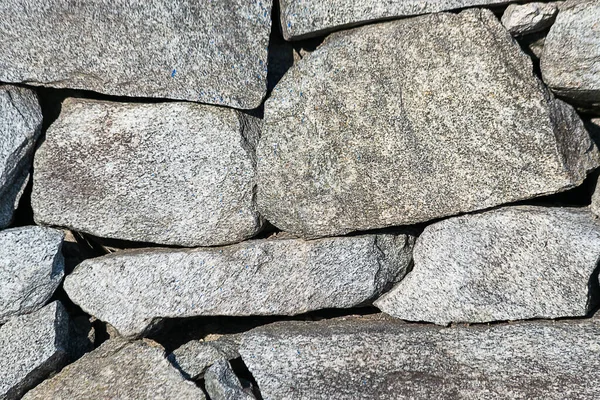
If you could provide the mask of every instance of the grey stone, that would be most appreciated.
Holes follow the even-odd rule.
[[[517,0],[415,0],[330,0],[326,1],[316,0],[280,0],[281,16],[281,24],[284,37],[289,40],[296,40],[321,35],[334,30],[342,29],[378,20],[384,20],[394,18],[418,15],[477,6],[490,6],[510,3]]]
[[[255,400],[255,396],[247,391],[245,391],[239,379],[232,369],[228,361],[224,360],[221,360],[214,363],[208,370],[205,375],[205,382],[206,390],[211,400]]]
[[[2,290],[0,290],[0,325],[11,317],[33,312],[45,305],[61,282],[64,275],[64,259],[61,252],[64,234],[59,230],[36,226],[27,226],[0,231],[0,280],[2,284]]]
[[[239,357],[237,340],[233,340],[230,336],[223,336],[215,340],[193,340],[186,343],[174,351],[169,355],[169,359],[184,375],[190,379],[195,380],[203,376],[205,371],[218,360],[224,360],[229,361]]]
[[[598,153],[576,112],[569,106],[553,97],[534,74],[531,59],[525,55],[490,11],[474,9],[457,14],[437,14],[372,25],[329,35],[319,48],[299,61],[281,80],[266,103],[263,131],[258,148],[258,206],[263,216],[280,229],[310,238],[392,226],[407,225],[562,191],[579,185],[590,171],[599,164]]]
[[[520,36],[540,31],[551,26],[555,19],[558,12],[558,3],[547,3],[535,2],[524,4],[512,4],[508,6],[503,15],[501,21],[505,28],[514,36]]]
[[[218,245],[238,242],[253,236],[260,230],[262,223],[254,202],[255,174],[255,159],[254,146],[259,134],[259,120],[231,109],[188,103],[117,103],[77,99],[66,99],[59,118],[48,130],[45,141],[36,152],[34,163],[34,181],[32,199],[35,220],[38,224],[61,226],[103,237],[182,246]]]
[[[192,2],[185,0],[149,0],[145,1],[109,0],[98,2],[66,2],[62,0],[13,0],[0,2],[0,81],[22,83],[60,88],[86,89],[113,95],[181,99],[248,109],[258,107],[266,92],[267,50],[271,25],[271,0],[200,1]]]
[[[5,324],[0,327],[0,357],[2,361],[0,369],[0,400],[7,400],[20,399],[22,394],[52,373],[58,370],[67,362],[68,356],[67,345],[68,347],[69,317],[60,302],[54,302],[33,313],[12,318]]]
[[[217,315],[241,316],[250,315],[294,315],[325,308],[349,308],[361,305],[378,296],[393,283],[405,275],[411,259],[413,236],[387,234],[332,238],[305,242],[301,239],[257,240],[219,248],[177,249],[144,249],[120,252],[84,261],[65,280],[64,287],[70,299],[88,313],[111,324],[123,335],[128,337],[146,334],[160,319]]]
[[[414,268],[399,284],[375,302],[376,306],[386,313],[405,320],[433,322],[439,324],[454,322],[482,322],[539,318],[553,318],[586,315],[598,302],[598,265],[600,258],[600,224],[586,208],[554,208],[519,206],[502,208],[480,214],[455,217],[428,226],[417,241],[414,251]]]
[[[540,321],[499,325],[443,328],[430,325],[405,324],[392,321],[351,318],[344,320],[326,320],[318,322],[287,322],[259,328],[244,335],[240,351],[244,361],[257,382],[264,399],[313,399],[492,399],[597,399],[600,388],[600,348],[598,341],[600,326],[598,319],[554,322]]]
[[[22,193],[28,181],[31,158],[36,141],[41,132],[42,120],[42,114],[36,93],[29,89],[8,85],[0,85],[0,229],[9,225],[13,218],[13,214],[18,205]]]
[[[185,379],[165,358],[164,349],[157,343],[150,341],[139,341],[131,343],[124,340],[113,339],[105,342],[97,349],[64,368],[59,374],[43,382],[24,396],[23,400],[44,400],[49,399],[60,400],[107,399],[132,400],[155,399],[189,399],[204,400],[205,397],[201,389]]]
[[[564,97],[574,104],[589,109],[600,111],[600,28],[600,3],[596,0],[568,0],[561,7],[555,22],[547,36],[541,60],[541,69],[544,81],[557,95]]]

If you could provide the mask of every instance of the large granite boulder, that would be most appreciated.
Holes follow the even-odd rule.
[[[566,98],[569,102],[586,109],[600,110],[600,3],[596,0],[567,0],[560,8],[559,14],[546,39],[543,53],[541,59],[541,69],[544,81],[557,95]]]
[[[0,325],[12,317],[33,312],[44,306],[61,282],[64,275],[64,259],[61,251],[64,234],[60,231],[48,228],[36,226],[27,226],[0,231],[0,282],[2,282],[0,293]]]
[[[372,25],[330,35],[318,49],[305,57],[289,70],[266,103],[263,131],[258,149],[258,202],[261,213],[278,228],[307,237],[334,235],[389,226],[412,224],[566,190],[580,184],[588,172],[599,164],[599,155],[579,117],[571,107],[553,97],[533,73],[532,63],[490,11],[475,9],[456,14],[438,14]]]
[[[49,399],[62,400],[116,399],[141,399],[204,400],[205,397],[201,389],[185,379],[165,358],[164,350],[159,344],[149,341],[139,341],[131,343],[118,339],[112,339],[107,341],[94,351],[87,354],[74,363],[64,368],[59,374],[43,382],[24,396],[23,400],[45,400]]]
[[[247,109],[258,107],[266,93],[267,49],[271,27],[271,0],[196,1],[178,0],[148,0],[144,1],[114,0],[87,2],[66,2],[62,0],[13,0],[0,2],[0,81],[64,88],[84,89],[118,96],[168,98],[195,101]]]
[[[331,31],[380,20],[425,14],[476,6],[488,6],[505,4],[518,0],[438,0],[434,1],[428,0],[388,0],[384,1],[370,0],[280,0],[281,16],[281,25],[284,37],[289,40],[296,40],[321,35]]]
[[[326,320],[318,322],[285,322],[258,328],[244,335],[240,352],[265,399],[394,399],[481,399],[486,398],[519,399],[593,399],[598,398],[600,358],[598,339],[600,324],[598,319],[574,321],[548,322],[541,321],[487,326],[443,328],[364,318],[349,318],[340,320]]]
[[[28,181],[31,159],[37,138],[41,135],[42,119],[42,114],[37,95],[33,90],[9,85],[0,85],[0,229],[9,225],[13,218],[13,214],[18,205],[22,193]]]
[[[69,317],[62,305],[58,302],[54,302],[33,313],[13,318],[0,327],[0,386],[0,400],[19,400],[23,394],[48,376],[62,367],[68,361],[69,329]]]
[[[482,322],[539,318],[553,318],[585,315],[598,304],[600,294],[597,269],[600,261],[600,222],[585,208],[580,209],[519,206],[503,208],[479,214],[461,216],[441,221],[427,227],[419,238],[414,250],[414,268],[403,280],[375,303],[382,311],[402,319],[447,324],[451,322]]]
[[[231,109],[188,103],[118,103],[68,98],[63,104],[59,119],[49,128],[44,142],[36,153],[32,199],[35,221],[40,224],[61,226],[103,237],[182,246],[220,245],[241,241],[255,235],[261,228],[262,220],[257,212],[254,199],[255,185],[255,158],[254,147],[259,135],[259,120]]]
[[[545,29],[551,26],[555,19],[558,12],[558,2],[542,3],[538,1],[533,3],[519,4],[513,4],[509,5],[503,14],[501,21],[504,27],[514,36],[521,36],[537,32]]]
[[[295,239],[256,240],[219,248],[201,248],[190,250],[166,249],[144,249],[120,252],[84,261],[65,280],[64,287],[70,299],[88,313],[114,326],[122,335],[131,337],[145,334],[162,319],[167,318],[219,315],[241,316],[252,315],[294,315],[320,309],[355,307],[367,303],[404,276],[410,264],[413,237],[387,234],[332,238],[310,241]]]

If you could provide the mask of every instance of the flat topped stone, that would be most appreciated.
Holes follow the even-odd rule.
[[[0,85],[0,229],[9,225],[13,218],[13,214],[18,205],[22,193],[27,182],[31,165],[31,157],[36,141],[41,133],[42,121],[42,114],[37,95],[34,90],[10,85]]]
[[[62,0],[11,0],[0,3],[0,81],[64,88],[84,89],[117,96],[166,98],[195,101],[247,109],[257,108],[266,94],[267,50],[271,28],[271,0],[198,1],[176,0],[148,0],[144,1],[114,0],[87,2],[66,2]]]
[[[259,120],[231,109],[188,103],[118,103],[77,99],[66,99],[59,118],[47,131],[45,140],[36,153],[32,199],[35,220],[39,224],[61,226],[102,237],[183,246],[219,245],[237,242],[252,237],[261,229],[262,223],[254,202],[255,170],[254,146],[259,134]]]
[[[562,191],[579,185],[599,161],[599,155],[579,117],[571,107],[553,97],[534,74],[531,60],[520,48],[490,11],[475,9],[456,14],[443,13],[372,25],[329,35],[317,50],[306,56],[286,73],[265,105],[265,120],[258,150],[258,205],[262,215],[280,229],[307,237],[345,234],[349,232],[418,223]]]
[[[142,399],[202,400],[206,399],[201,389],[185,379],[165,358],[164,349],[157,343],[150,341],[139,341],[131,343],[118,339],[111,339],[102,344],[99,348],[85,355],[74,363],[64,368],[59,374],[43,382],[24,396],[23,400],[44,400],[48,399],[65,400],[110,399],[137,400]]]
[[[315,399],[463,399],[500,398],[507,399],[597,399],[600,385],[600,347],[598,343],[600,324],[597,319],[574,321],[547,322],[541,321],[504,325],[442,328],[430,325],[407,324],[390,321],[359,318],[348,318],[344,320],[326,320],[318,322],[288,322],[269,325],[244,334],[240,350],[243,360],[256,380],[264,399],[306,400]]]
[[[322,35],[328,32],[380,20],[425,14],[476,6],[489,6],[505,4],[513,1],[509,0],[384,0],[330,0],[326,1],[316,0],[280,0],[281,16],[281,25],[284,37],[288,40],[295,40]]]
[[[555,208],[519,206],[503,208],[479,214],[451,218],[428,226],[419,238],[414,250],[414,268],[404,279],[374,304],[383,311],[401,319],[446,324],[453,322],[467,322],[471,323],[538,318],[549,318],[585,316],[598,304],[600,297],[597,266],[600,260],[600,223],[587,208]]]
[[[52,373],[57,371],[67,362],[68,356],[69,332],[69,316],[60,302],[54,302],[33,313],[12,318],[6,323],[0,327],[0,360],[2,360],[0,370],[0,400],[13,400],[20,399],[22,395]]]
[[[12,317],[33,312],[45,305],[61,282],[64,275],[64,259],[61,251],[64,234],[59,230],[36,226],[27,226],[0,231],[0,281],[2,285],[0,292],[0,325]]]
[[[404,276],[410,264],[413,236],[387,234],[332,238],[310,241],[298,239],[256,240],[224,247],[187,250],[165,249],[144,249],[120,252],[82,262],[65,280],[64,287],[70,299],[91,315],[109,323],[126,337],[145,335],[157,323],[166,318],[225,315],[236,316],[261,315],[294,315],[321,309],[336,308],[349,308],[367,304]]]

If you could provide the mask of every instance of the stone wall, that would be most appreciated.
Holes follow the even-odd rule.
[[[596,190],[600,153],[595,142],[600,138],[600,2],[593,0],[533,2],[497,0],[274,0],[145,0],[66,1],[7,0],[0,7],[0,399],[472,399],[491,398],[596,399],[600,397],[600,317],[595,315],[600,302],[600,190]]]

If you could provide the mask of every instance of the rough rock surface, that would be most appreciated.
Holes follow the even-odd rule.
[[[558,16],[547,37],[541,59],[541,69],[544,81],[555,93],[566,98],[572,103],[582,107],[600,111],[600,3],[596,0],[569,0],[562,5]]]
[[[240,352],[245,363],[256,380],[264,399],[424,399],[428,398],[461,399],[501,398],[506,399],[594,399],[598,397],[600,358],[600,347],[597,339],[600,334],[600,322],[596,319],[576,321],[546,322],[541,321],[502,325],[441,328],[430,325],[405,324],[392,321],[351,318],[345,320],[328,320],[314,323],[298,322],[280,323],[259,328],[244,335]]]
[[[61,231],[37,226],[27,226],[0,231],[0,282],[2,282],[0,293],[0,325],[13,316],[30,313],[39,309],[48,301],[61,282],[64,275],[64,261],[61,251],[64,236]]]
[[[533,73],[532,63],[489,10],[473,9],[456,15],[443,13],[372,25],[330,35],[318,49],[302,59],[283,77],[265,106],[265,121],[258,149],[258,202],[261,213],[278,228],[307,237],[316,237],[391,226],[412,224],[566,190],[581,183],[589,170],[598,166],[598,153],[576,112],[569,106],[553,97]]]
[[[294,315],[325,308],[348,308],[361,305],[377,296],[391,284],[404,276],[410,263],[413,236],[387,234],[332,238],[310,241],[298,239],[256,240],[225,247],[187,250],[167,249],[144,249],[120,252],[84,261],[65,280],[64,287],[70,299],[91,315],[109,323],[125,336],[137,336],[144,333],[163,318],[221,315],[239,316],[250,315]]]
[[[113,95],[151,97],[181,99],[241,108],[257,108],[266,92],[266,75],[267,49],[271,27],[271,0],[198,1],[176,0],[115,0],[87,2],[66,2],[62,0],[12,0],[0,2],[0,81],[23,83],[61,88],[85,89]]]
[[[263,225],[254,201],[255,155],[253,149],[259,134],[259,120],[231,109],[188,103],[160,103],[154,104],[118,103],[68,98],[63,104],[59,119],[49,128],[45,141],[36,153],[34,164],[34,181],[32,204],[36,223],[61,226],[103,237],[183,246],[218,245],[241,241],[256,234]]]
[[[373,0],[280,0],[282,30],[285,38],[289,40],[294,40],[321,35],[331,31],[377,20],[383,20],[393,18],[425,14],[476,6],[489,6],[510,3],[511,0],[390,0],[383,1]]]
[[[507,7],[502,17],[502,23],[507,30],[514,36],[520,36],[540,31],[551,26],[558,12],[558,3],[547,3],[535,2],[524,4],[512,4]]]
[[[211,400],[255,400],[255,396],[249,392],[245,391],[239,379],[236,375],[228,361],[224,360],[221,360],[214,363],[208,370],[205,375],[205,382],[206,390]]]
[[[42,119],[42,114],[36,93],[29,89],[8,85],[0,85],[0,229],[10,224],[24,188],[28,180],[32,153],[37,139],[41,133]]]
[[[224,360],[229,361],[239,357],[238,348],[239,344],[229,336],[223,336],[215,340],[206,341],[204,340],[193,340],[186,343],[174,351],[169,355],[169,359],[184,375],[190,379],[195,380],[202,377],[207,368],[219,360]]]
[[[48,399],[61,400],[108,399],[136,400],[141,399],[187,399],[204,400],[205,397],[201,389],[185,379],[165,358],[164,350],[158,343],[146,341],[129,342],[117,339],[107,341],[98,348],[62,370],[59,374],[39,385],[24,396],[23,400],[44,400]]]
[[[44,379],[50,374],[58,370],[66,363],[68,356],[67,348],[68,344],[69,317],[60,302],[54,302],[39,310],[30,314],[12,318],[5,324],[0,327],[0,390],[0,400],[7,400],[20,399],[23,393]]]
[[[538,318],[551,318],[586,315],[598,302],[599,288],[597,267],[600,260],[600,222],[586,209],[519,206],[503,208],[475,215],[467,215],[449,219],[428,226],[419,238],[414,250],[414,268],[403,280],[374,304],[383,311],[401,319],[446,324],[452,322],[481,322]]]

